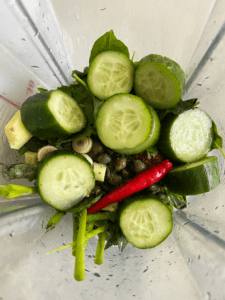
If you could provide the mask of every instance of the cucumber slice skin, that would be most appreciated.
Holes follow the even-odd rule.
[[[99,109],[97,114],[95,123],[98,135],[102,143],[109,148],[119,150],[123,149],[126,144],[128,149],[132,149],[137,147],[147,140],[148,137],[151,130],[151,123],[152,121],[151,114],[147,105],[140,97],[129,94],[117,94],[105,100]],[[126,106],[131,109],[131,105],[136,101],[136,105],[140,106],[142,111],[138,115],[141,120],[140,125],[141,123],[143,135],[140,135],[140,129],[139,134],[137,138],[133,139],[134,144],[130,145],[128,141],[116,142],[113,139],[113,135],[111,130],[107,130],[106,124],[108,121],[109,112],[110,113],[116,110],[121,110],[121,104],[123,100]],[[115,124],[118,127],[123,128],[123,126],[120,126],[117,121]],[[133,107],[134,113],[136,108]]]
[[[122,231],[124,235],[131,244],[135,247],[140,249],[144,249],[153,248],[161,243],[169,236],[172,231],[173,227],[173,221],[172,214],[169,208],[155,195],[149,194],[144,195],[138,195],[132,196],[121,202],[119,209],[119,224]],[[153,235],[151,231],[151,236],[147,238],[139,237],[139,238],[132,233],[129,226],[130,216],[131,216],[140,210],[145,213],[150,209],[153,219],[150,225],[153,229]],[[142,219],[143,215],[141,215],[139,220]],[[159,226],[163,224],[162,228]],[[137,228],[138,231],[138,225]]]
[[[171,108],[177,104],[180,100],[182,93],[185,80],[184,72],[179,65],[174,61],[166,57],[159,55],[154,54],[150,54],[141,59],[139,63],[135,73],[134,86],[135,93],[156,109],[162,110]]]
[[[71,197],[69,205],[61,203],[58,202],[54,204],[54,199],[49,199],[44,196],[44,192],[42,184],[42,173],[46,166],[47,168],[51,162],[56,158],[62,158],[63,161],[67,157],[78,158],[80,163],[82,163],[83,168],[86,168],[90,174],[86,174],[86,176],[89,176],[90,182],[89,181],[89,186],[87,192],[85,196],[89,196],[90,190],[94,188],[95,184],[95,178],[94,173],[90,165],[86,159],[81,155],[71,150],[55,150],[55,151],[48,154],[44,157],[38,165],[37,168],[37,176],[36,174],[37,184],[38,190],[40,195],[45,202],[50,205],[56,209],[60,211],[66,211],[73,206],[83,200],[81,199],[76,199],[76,195],[75,194],[71,195]],[[45,186],[44,188],[48,189],[49,187],[48,182],[45,182]],[[60,182],[59,185],[60,187]]]
[[[158,116],[154,108],[148,105],[148,107],[152,117],[152,127],[148,138],[144,143],[137,147],[133,149],[121,149],[123,150],[114,149],[114,151],[120,154],[129,155],[138,154],[143,152],[152,147],[158,142],[160,134],[161,124]]]
[[[220,175],[219,171],[218,158],[215,156],[208,156],[197,162],[189,164],[176,167],[169,172],[163,179],[165,184],[172,193],[184,196],[201,194],[212,191],[214,189],[220,184]]]
[[[54,91],[49,91],[41,93],[36,94],[30,97],[22,104],[21,111],[21,115],[22,121],[26,129],[34,135],[40,139],[45,140],[55,138],[62,138],[79,131],[85,127],[86,123],[86,118],[83,112],[79,107],[76,101],[71,97],[67,94],[61,91],[56,90]],[[61,126],[57,121],[51,112],[48,106],[48,103],[51,97],[53,97],[57,92],[66,97],[70,97],[75,103],[78,107],[78,110],[81,115],[83,119],[78,128],[74,132],[70,132]]]
[[[207,154],[211,149],[211,147],[213,143],[214,135],[213,130],[213,126],[210,128],[211,144],[209,144],[208,150],[199,157],[196,159],[191,160],[193,161],[187,161],[189,160],[179,158],[172,146],[170,137],[171,129],[174,123],[179,117],[179,115],[175,115],[171,113],[170,113],[162,120],[161,125],[161,132],[157,146],[159,150],[160,153],[169,159],[174,162],[181,163],[190,163],[201,159],[207,155]],[[202,109],[196,108],[192,109],[193,110],[200,110]]]
[[[134,79],[134,65],[127,55],[121,52],[111,50],[107,50],[102,52],[95,57],[92,61],[89,67],[88,73],[87,80],[88,85],[93,95],[97,97],[97,98],[101,100],[105,100],[116,94],[127,93],[131,91],[133,85]],[[122,88],[117,87],[116,89],[110,92],[105,91],[104,92],[103,87],[99,88],[98,81],[96,84],[96,76],[98,76],[98,72],[96,70],[98,66],[99,62],[104,61],[104,58],[105,59],[107,63],[107,56],[112,56],[115,55],[115,59],[119,59],[124,60],[124,65],[126,62],[127,72],[127,76],[126,81],[127,79],[127,84]],[[110,82],[109,85],[107,83],[107,87],[110,87]],[[112,63],[113,62],[113,58],[111,58]],[[109,69],[108,72],[110,72]]]

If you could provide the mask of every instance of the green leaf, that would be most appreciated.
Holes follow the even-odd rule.
[[[94,196],[92,197],[87,197],[85,198],[77,204],[68,210],[68,212],[75,213],[79,213],[85,208],[89,208],[95,203],[99,200],[101,199],[102,195],[101,193],[100,195],[99,195],[95,197]]]
[[[221,136],[219,135],[217,127],[214,121],[213,120],[213,124],[214,140],[212,145],[212,149],[219,149],[221,153],[224,157],[225,159],[225,151],[224,153],[222,146],[223,148],[223,140]]]
[[[167,196],[166,198],[162,200],[166,205],[171,206],[171,205],[177,209],[182,209],[187,207],[186,197],[184,196],[179,195],[168,192]]]
[[[38,90],[40,93],[48,91],[47,89],[42,88],[38,88]]]
[[[38,191],[36,187],[28,187],[17,185],[11,184],[7,184],[9,185],[0,185],[0,196],[4,196],[7,199],[18,197],[22,195],[27,195],[31,194],[38,193]]]
[[[36,177],[36,166],[35,166],[31,164],[21,163],[23,164],[9,164],[7,165],[3,163],[0,163],[3,167],[1,171],[2,176],[7,180],[18,179],[25,178],[29,180],[30,181],[34,180]]]
[[[118,246],[119,249],[122,253],[123,251],[128,243],[128,242],[124,235],[123,234],[121,229],[118,223],[119,222],[116,222],[109,227],[108,232],[107,243],[106,241],[105,249],[107,249],[111,247],[112,246]]]
[[[96,40],[91,51],[89,62],[90,62],[100,53],[104,51],[111,50],[121,52],[128,56],[129,58],[129,51],[126,45],[121,41],[116,38],[112,29],[111,31],[107,32],[102,36]]]
[[[103,100],[101,100],[97,98],[94,96],[93,97],[94,112],[94,123],[95,123],[98,111],[101,106],[105,101]]]
[[[72,76],[73,78],[75,74],[77,76],[81,79],[83,79],[87,77],[88,71],[88,67],[85,67],[83,71],[83,72],[77,70],[73,70],[72,72]]]
[[[181,100],[178,103],[178,104],[171,108],[166,110],[157,111],[160,120],[161,120],[169,113],[174,113],[172,114],[178,115],[182,113],[187,110],[194,108],[194,107],[200,103],[197,102],[197,98],[193,98],[195,99],[184,100],[186,101]]]

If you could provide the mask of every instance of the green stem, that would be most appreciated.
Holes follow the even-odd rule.
[[[71,247],[73,247],[75,244],[75,242],[73,242],[67,245],[56,248],[46,253],[46,255],[52,253],[56,251],[65,249]]]
[[[214,145],[216,145],[216,146],[223,156],[225,159],[225,153],[222,148],[223,147],[220,147],[214,140]]]
[[[85,89],[89,91],[89,88],[85,82],[74,73],[73,74],[72,76],[81,84],[85,87]]]
[[[73,214],[73,242],[74,244],[72,248],[72,255],[75,256],[76,256],[76,247],[77,239],[79,224],[75,214]]]
[[[103,232],[98,235],[98,237],[99,237],[97,246],[95,258],[94,263],[100,265],[103,263],[104,251],[105,246],[105,242],[107,234],[106,232]]]
[[[135,52],[134,50],[131,60],[133,62],[135,54]]]
[[[105,226],[97,227],[99,228],[95,229],[90,232],[86,234],[86,241],[88,241],[88,240],[96,235],[101,233],[107,230],[108,226],[106,224]]]
[[[86,227],[86,231],[89,232],[91,232],[93,230],[95,223],[96,222],[92,221],[88,223],[87,223]]]
[[[86,239],[85,235],[86,229],[87,213],[87,209],[86,208],[81,212],[81,216],[79,218],[79,228],[77,236],[76,254],[75,267],[74,277],[77,281],[81,281],[84,280],[85,276],[85,254],[84,252],[86,244]]]
[[[117,213],[113,212],[105,212],[103,213],[97,213],[89,214],[87,217],[87,222],[95,221],[110,220],[116,220],[117,218]]]
[[[56,224],[60,221],[65,214],[65,212],[57,211],[54,215],[48,222],[46,228],[46,232],[48,232],[48,231],[53,229],[54,227],[55,229]]]

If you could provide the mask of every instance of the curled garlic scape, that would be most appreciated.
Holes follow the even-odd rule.
[[[43,147],[38,150],[37,157],[38,161],[41,161],[47,154],[56,150],[57,150],[57,148],[53,146],[49,145],[47,145]]]
[[[86,154],[87,153],[91,150],[93,143],[92,139],[89,137],[85,137],[85,138],[78,141],[74,140],[72,143],[72,146],[74,150],[75,151],[82,154]]]

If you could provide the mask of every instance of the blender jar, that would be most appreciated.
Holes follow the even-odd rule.
[[[26,98],[38,92],[37,87],[54,89],[62,85],[68,85],[72,80],[71,73],[73,69],[81,70],[88,65],[89,54],[95,40],[107,31],[113,29],[117,37],[127,45],[131,53],[135,50],[135,61],[151,53],[167,56],[180,64],[186,75],[186,84],[182,99],[198,98],[199,106],[208,112],[217,125],[221,136],[225,137],[224,101],[225,87],[224,81],[225,71],[225,2],[221,0],[214,1],[174,0],[165,1],[143,0],[99,0],[95,1],[81,0],[1,0],[0,23],[0,162],[8,164],[16,162],[17,152],[10,149],[4,131],[4,127]],[[140,250],[128,245],[121,254],[116,246],[105,251],[104,262],[101,266],[95,265],[93,259],[97,243],[95,237],[90,240],[86,249],[86,279],[82,282],[76,282],[73,277],[74,269],[74,259],[69,248],[45,256],[49,250],[72,242],[72,216],[68,213],[53,230],[45,234],[45,226],[55,211],[36,195],[20,197],[8,200],[0,197],[0,300],[71,299],[97,299],[104,297],[111,299],[160,299],[187,300],[192,299],[219,300],[225,299],[225,223],[224,219],[225,207],[224,159],[217,149],[209,153],[219,157],[221,184],[214,190],[203,195],[188,197],[187,209],[173,211],[174,225],[173,233],[161,244],[154,249]],[[9,182],[24,185],[32,185],[26,180],[13,180]],[[0,176],[0,185],[8,184],[4,178]]]

